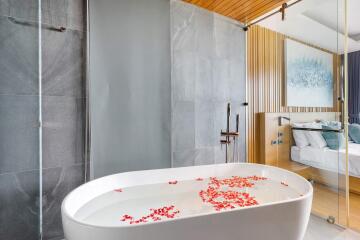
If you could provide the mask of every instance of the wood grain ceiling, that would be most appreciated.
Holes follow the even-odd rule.
[[[290,0],[182,0],[184,1],[198,6],[217,13],[231,18],[246,24],[250,23],[253,20],[259,17],[276,8],[281,7],[282,4]]]

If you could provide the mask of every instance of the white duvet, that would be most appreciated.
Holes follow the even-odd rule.
[[[345,149],[341,149],[340,151],[330,149],[326,147],[321,149],[308,146],[301,148],[294,146],[291,149],[291,156],[292,160],[300,163],[321,169],[330,171],[335,172],[345,173]],[[360,177],[360,144],[356,144],[350,141],[349,146],[349,175],[356,177]]]

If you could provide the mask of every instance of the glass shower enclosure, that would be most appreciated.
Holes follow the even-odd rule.
[[[85,65],[86,54],[86,1],[46,1],[34,0],[0,1],[0,239],[28,240],[49,239],[64,239],[61,221],[61,203],[66,194],[85,181],[85,155],[86,87]]]
[[[290,29],[279,28],[284,35],[279,35],[282,47],[279,53],[283,56],[282,75],[284,82],[282,86],[282,107],[272,112],[262,113],[260,120],[265,131],[263,138],[265,149],[263,160],[265,164],[277,166],[297,173],[312,183],[314,190],[312,213],[324,219],[330,223],[345,226],[349,226],[348,212],[349,208],[348,199],[349,188],[348,184],[347,129],[346,78],[345,74],[346,70],[343,59],[347,52],[346,43],[347,36],[346,23],[345,0],[321,1],[314,5],[315,1],[304,0],[288,9],[286,21],[293,25]],[[297,28],[301,25],[306,25],[306,28]],[[274,20],[275,24],[282,24]],[[296,20],[301,19],[301,24]]]
[[[40,19],[40,1],[0,1],[0,8],[0,138],[0,239],[39,239],[41,231],[41,208],[42,204],[41,189],[41,129],[40,125],[41,119],[41,66],[40,62],[41,48],[41,32],[39,26]]]

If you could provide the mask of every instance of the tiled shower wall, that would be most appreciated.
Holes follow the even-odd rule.
[[[180,1],[171,0],[171,33],[172,55],[172,166],[177,167],[225,162],[225,151],[220,145],[220,129],[226,130],[226,106],[229,101],[232,105],[232,130],[234,130],[236,113],[240,113],[240,131],[241,135],[239,145],[240,161],[245,161],[245,129],[246,112],[243,104],[246,100],[245,65],[245,33],[239,24],[216,14]]]
[[[11,16],[23,21],[37,21],[38,0],[0,0],[0,161],[0,239],[25,240],[33,240],[38,239],[39,220],[39,140],[37,120],[39,115],[38,66],[38,30],[34,27],[15,24],[6,17]],[[43,196],[43,239],[62,239],[63,235],[61,223],[60,204],[67,193],[84,182],[85,118],[86,89],[85,66],[86,41],[85,22],[86,5],[84,0],[42,0],[42,12],[43,22],[55,26],[63,26],[68,29],[63,33],[45,29],[42,30],[42,90],[43,142],[42,146],[43,162]]]

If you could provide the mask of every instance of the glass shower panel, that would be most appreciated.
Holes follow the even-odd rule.
[[[344,125],[342,121],[344,116],[343,93],[344,79],[341,73],[341,57],[344,53],[344,16],[343,0],[322,1],[311,8],[307,8],[315,1],[303,0],[306,10],[301,13],[313,23],[307,25],[307,31],[318,33],[311,36],[301,36],[301,41],[294,41],[294,39],[288,39],[285,45],[285,103],[289,111],[290,126],[289,137],[291,139],[290,158],[292,169],[296,168],[296,172],[310,181],[314,188],[314,194],[312,210],[313,214],[325,219],[330,223],[346,226],[346,169]]]
[[[40,178],[41,174],[39,170],[40,164],[40,147],[39,140],[40,134],[39,113],[39,48],[40,44],[39,37],[39,1],[0,1],[0,8],[0,239],[33,240],[40,239],[40,218],[41,194]]]
[[[314,185],[314,196],[312,213],[325,219],[329,222],[345,226],[347,225],[346,162],[344,124],[344,85],[343,66],[340,59],[344,53],[345,23],[344,0],[319,1],[309,0],[304,0],[289,7],[286,12],[286,18],[273,17],[260,24],[275,31],[271,34],[277,36],[276,60],[271,58],[271,52],[264,55],[268,62],[275,65],[279,58],[283,81],[280,88],[281,96],[273,99],[275,107],[281,101],[281,106],[260,114],[260,137],[262,144],[260,153],[262,163],[280,167],[294,172],[309,180]],[[270,74],[269,85],[279,76]],[[292,26],[286,28],[281,26]]]

